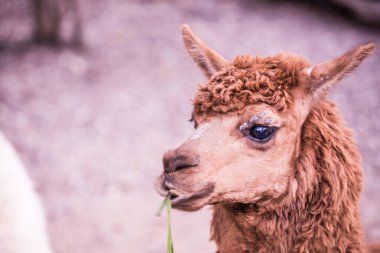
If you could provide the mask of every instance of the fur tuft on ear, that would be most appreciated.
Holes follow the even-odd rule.
[[[199,37],[195,35],[187,24],[182,24],[181,28],[183,39],[185,46],[189,54],[195,62],[209,79],[213,74],[221,69],[229,63],[220,55],[215,51],[207,46]]]
[[[352,49],[347,52],[341,56],[329,61],[312,66],[305,70],[309,76],[311,80],[310,92],[315,96],[324,96],[327,92],[337,81],[341,80],[344,76],[352,71],[368,56],[374,52],[376,47],[374,43],[370,42],[368,43],[359,45]]]

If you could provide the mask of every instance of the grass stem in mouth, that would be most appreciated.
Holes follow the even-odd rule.
[[[155,216],[160,216],[164,207],[166,207],[167,211],[168,221],[168,229],[167,246],[167,253],[174,253],[173,243],[171,229],[171,213],[172,205],[171,203],[170,196],[167,196],[164,200]]]
[[[167,253],[174,253],[173,243],[171,229],[171,207],[172,209],[171,201],[169,197],[167,197],[166,200],[166,204],[168,219],[168,231],[167,248]]]

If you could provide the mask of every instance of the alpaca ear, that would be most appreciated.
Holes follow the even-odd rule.
[[[195,62],[205,74],[207,78],[210,78],[213,74],[221,69],[229,63],[220,55],[215,51],[207,46],[199,37],[195,35],[187,24],[182,24],[181,28],[183,39],[185,46],[189,54]]]
[[[318,64],[312,66],[304,70],[310,78],[311,80],[309,92],[312,93],[312,97],[324,97],[329,89],[336,83],[340,80],[347,74],[354,70],[364,59],[375,51],[375,44],[371,42],[372,43],[361,44],[350,50],[341,56],[331,60]]]

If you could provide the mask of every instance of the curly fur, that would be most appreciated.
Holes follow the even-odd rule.
[[[289,91],[297,82],[297,70],[310,65],[307,61],[301,58],[287,54],[281,54],[271,57],[254,57],[247,55],[243,56],[239,56],[234,60],[233,64],[212,77],[207,84],[200,85],[196,96],[194,100],[195,110],[196,113],[224,113],[239,110],[250,104],[263,102],[273,106],[280,111],[285,111],[291,101],[291,97]]]

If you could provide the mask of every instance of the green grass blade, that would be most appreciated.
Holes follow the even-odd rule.
[[[168,220],[168,231],[167,248],[167,253],[174,253],[173,243],[171,229],[171,211],[172,207],[170,198],[168,196],[166,199],[166,204]]]
[[[167,210],[168,222],[168,228],[167,245],[167,253],[174,253],[173,240],[172,241],[171,223],[171,212],[172,206],[171,201],[169,196],[164,199],[164,200],[156,214],[156,216],[161,216],[162,211],[165,206]]]

